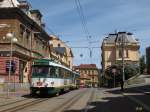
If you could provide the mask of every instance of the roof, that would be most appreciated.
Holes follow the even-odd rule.
[[[72,70],[71,69],[64,66],[60,64],[56,63],[49,59],[45,59],[47,58],[43,59],[37,59],[33,60],[33,66],[41,66],[46,65],[58,67],[63,68],[67,70],[72,72]]]
[[[39,15],[41,18],[42,16],[41,12],[37,9],[36,10],[34,9],[35,10],[30,10],[31,13],[35,13]]]
[[[78,66],[74,66],[74,68],[97,68],[96,65],[97,64],[81,64]]]
[[[105,37],[104,42],[105,43],[118,43],[123,41],[129,43],[138,43],[137,39],[134,38],[132,33],[128,32],[117,32],[119,33],[109,34],[108,37]],[[122,41],[122,39],[123,39],[123,40]]]
[[[4,8],[13,7],[18,7],[19,6],[19,2],[16,0],[1,0],[0,4],[0,8]]]
[[[52,51],[53,49],[53,51],[63,55],[66,53],[66,48],[64,47],[53,47]]]

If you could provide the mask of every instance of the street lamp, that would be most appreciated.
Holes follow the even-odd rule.
[[[12,80],[10,80],[12,68],[12,53],[13,47],[12,49],[13,42],[17,42],[18,41],[16,37],[14,37],[14,33],[7,33],[6,36],[9,40],[10,38],[10,54],[9,67],[8,81],[7,95],[9,96],[10,92],[10,81]],[[15,83],[15,82],[14,81],[14,83]],[[14,87],[15,87],[15,86],[14,85]]]

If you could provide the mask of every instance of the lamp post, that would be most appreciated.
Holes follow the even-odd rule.
[[[12,71],[12,51],[13,49],[12,46],[13,46],[13,42],[17,42],[18,41],[17,38],[15,38],[13,33],[8,33],[6,35],[7,38],[10,39],[10,58],[9,58],[9,74],[8,74],[8,88],[7,88],[7,96],[9,97],[9,94],[10,94],[10,82],[11,82],[10,77],[11,77],[11,71]],[[15,77],[14,77],[14,80],[15,80]],[[15,82],[14,82],[15,83]],[[15,86],[14,87],[15,87]],[[15,88],[14,88],[15,89]]]

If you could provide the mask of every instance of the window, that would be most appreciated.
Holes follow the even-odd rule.
[[[29,39],[30,37],[30,32],[31,31],[27,30],[26,31],[27,35],[26,33],[26,38]]]
[[[125,57],[128,58],[128,50],[125,50]]]
[[[35,76],[42,77],[49,77],[50,76],[49,73],[50,68],[47,66],[43,67],[45,66],[34,66],[36,67],[32,67],[32,76],[37,77]]]
[[[124,50],[124,55],[123,53],[124,57],[124,58],[128,58],[128,50]],[[122,49],[119,49],[119,58],[122,58]]]
[[[122,56],[122,51],[123,50],[119,49],[119,58],[123,57]]]
[[[5,68],[6,68],[6,72],[9,72],[10,69],[11,73],[15,73],[16,70],[16,62],[14,61],[13,60],[10,62],[10,60],[8,60],[6,61],[6,67]],[[10,63],[11,63],[11,64]],[[11,66],[10,66],[11,65]]]
[[[94,70],[92,70],[92,75],[94,75]]]
[[[24,35],[24,31],[25,29],[23,25],[20,25],[20,36],[23,36]]]
[[[59,47],[62,45],[58,44],[58,48]]]
[[[89,69],[88,74],[90,74],[91,73]]]
[[[26,40],[26,45],[29,46],[30,42],[29,44],[30,32],[29,30],[26,30],[26,38],[25,36]]]

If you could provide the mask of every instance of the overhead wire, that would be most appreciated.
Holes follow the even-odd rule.
[[[54,31],[50,28],[47,26],[45,27],[51,34],[56,35]]]
[[[81,20],[81,25],[82,23],[83,29],[84,30],[89,46],[88,44],[88,48],[90,52],[89,57],[90,55],[90,60],[91,62],[89,63],[92,63],[92,51],[93,49],[91,47],[91,36],[87,26],[87,20],[84,14],[82,6],[80,2],[80,0],[75,0],[76,8]]]
[[[88,40],[90,35],[88,28],[87,27],[87,23],[86,18],[83,12],[83,9],[81,5],[80,0],[75,0],[76,8],[81,20],[81,23],[83,27],[83,31],[84,31],[87,38]]]

